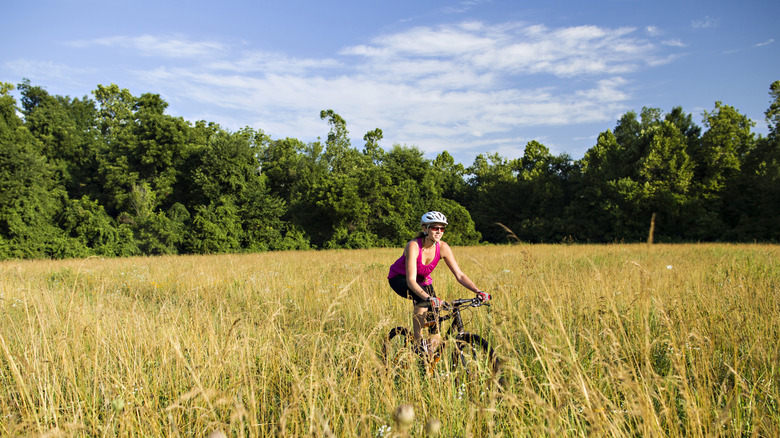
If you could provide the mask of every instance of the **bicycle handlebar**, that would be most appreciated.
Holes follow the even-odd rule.
[[[477,307],[485,305],[490,306],[490,304],[486,301],[481,301],[477,298],[470,299],[461,299],[453,300],[450,304],[454,307],[460,307],[464,305],[468,305],[472,307]]]
[[[490,303],[486,301],[481,301],[477,298],[473,298],[469,299],[457,299],[450,302],[443,302],[441,308],[445,309],[458,308],[467,305],[471,307],[490,306]],[[428,307],[433,309],[432,303],[426,303],[418,305],[424,307]]]

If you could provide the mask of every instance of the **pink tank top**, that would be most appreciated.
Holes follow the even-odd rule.
[[[432,284],[432,279],[430,275],[437,265],[440,258],[440,249],[438,241],[435,245],[436,250],[434,258],[427,266],[422,263],[422,238],[416,240],[420,249],[417,258],[417,273],[416,282],[422,286],[426,286]],[[406,276],[406,256],[403,255],[393,263],[390,268],[388,279],[401,275]]]

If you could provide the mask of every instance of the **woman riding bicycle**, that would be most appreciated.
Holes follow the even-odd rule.
[[[431,211],[423,215],[421,219],[421,232],[412,240],[408,242],[401,257],[394,262],[389,271],[388,280],[391,287],[399,296],[413,300],[413,329],[415,342],[419,343],[422,338],[422,330],[429,307],[436,308],[442,305],[442,301],[437,297],[432,284],[432,279],[430,275],[437,265],[440,259],[443,259],[459,283],[476,294],[481,301],[490,300],[490,295],[480,290],[474,283],[460,268],[449,245],[441,240],[445,229],[448,224],[445,215],[437,211]]]

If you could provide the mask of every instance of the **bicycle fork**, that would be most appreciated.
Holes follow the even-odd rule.
[[[455,339],[455,348],[457,359],[455,359],[462,365],[468,374],[467,362],[466,358],[459,342],[459,339],[465,332],[463,321],[461,317],[460,312],[457,312],[453,318],[454,319],[449,331],[448,336]],[[453,331],[458,331],[453,336]]]

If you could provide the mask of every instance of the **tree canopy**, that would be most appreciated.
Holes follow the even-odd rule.
[[[166,114],[168,104],[157,94],[134,95],[116,85],[98,85],[90,97],[55,96],[26,80],[19,85],[20,103],[12,97],[12,84],[0,83],[0,258],[57,258],[93,255],[188,254],[299,249],[363,248],[401,246],[419,230],[419,218],[425,211],[440,210],[452,220],[445,237],[452,245],[517,242],[593,242],[644,241],[652,217],[656,218],[655,241],[780,241],[780,80],[771,84],[766,119],[770,133],[765,137],[753,134],[754,122],[729,105],[716,101],[713,110],[703,112],[700,126],[679,106],[666,113],[654,107],[625,113],[578,161],[565,154],[555,155],[537,140],[525,144],[521,158],[509,159],[494,153],[479,154],[469,166],[458,164],[446,150],[431,160],[417,146],[393,145],[383,150],[381,128],[365,133],[363,146],[352,146],[346,121],[331,108],[320,112],[326,140],[306,143],[294,138],[272,139],[260,130],[245,128],[234,133],[206,120],[192,122]]]

